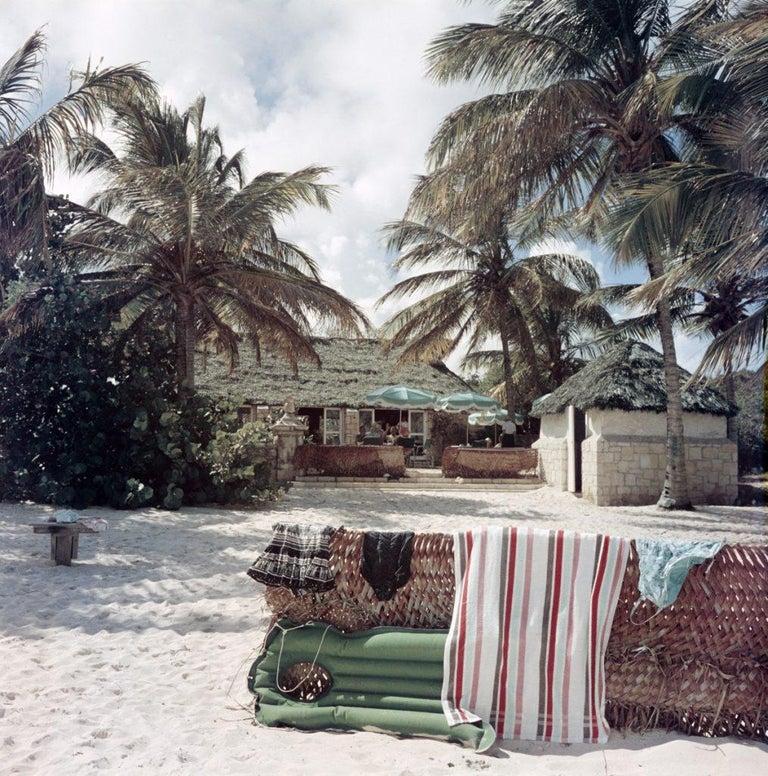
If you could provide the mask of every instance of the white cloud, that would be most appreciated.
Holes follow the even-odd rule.
[[[440,119],[455,106],[477,94],[472,86],[439,87],[425,77],[424,51],[430,39],[450,23],[491,20],[498,9],[479,3],[469,5],[453,0],[241,0],[109,0],[5,0],[0,48],[7,56],[35,29],[45,25],[49,46],[45,102],[64,92],[70,69],[83,66],[89,57],[110,64],[144,61],[165,96],[181,107],[202,93],[206,94],[208,120],[219,124],[229,152],[245,147],[250,172],[296,169],[315,162],[335,168],[330,180],[340,188],[331,213],[306,209],[282,227],[284,234],[300,243],[318,259],[325,280],[360,303],[379,324],[394,308],[374,312],[373,304],[394,280],[379,231],[383,224],[402,215],[415,175],[423,171],[425,148]],[[58,177],[55,186],[75,199],[84,199],[89,189],[82,181]],[[597,261],[603,276],[611,275],[602,258]]]
[[[381,225],[402,215],[415,173],[422,172],[425,147],[439,120],[453,107],[476,93],[469,86],[438,87],[425,78],[424,50],[431,37],[449,24],[490,16],[484,7],[468,8],[454,0],[387,0],[308,0],[245,2],[93,2],[78,0],[66,3],[22,0],[4,4],[5,25],[0,33],[0,45],[9,53],[34,29],[45,24],[49,45],[47,83],[52,89],[64,90],[69,69],[83,65],[89,57],[111,64],[144,61],[166,97],[183,106],[202,92],[207,96],[207,119],[220,125],[228,150],[245,147],[251,172],[295,169],[315,162],[335,168],[329,180],[340,187],[331,213],[302,211],[295,220],[284,225],[284,233],[310,250],[320,263],[324,278],[372,311],[371,304],[390,284],[387,259],[379,234]],[[85,197],[87,188],[82,181],[56,180],[74,199]]]

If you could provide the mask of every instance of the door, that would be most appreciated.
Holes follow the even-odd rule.
[[[324,408],[324,428],[323,443],[327,445],[341,445],[342,434],[341,421],[341,410],[338,408]]]
[[[568,491],[576,493],[582,493],[582,443],[586,436],[585,413],[572,405],[568,408],[569,418],[568,451]]]
[[[414,440],[414,444],[423,448],[426,438],[425,412],[422,410],[409,410],[409,425],[410,435]]]

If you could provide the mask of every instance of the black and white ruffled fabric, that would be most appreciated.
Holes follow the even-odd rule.
[[[247,574],[257,581],[269,586],[286,587],[295,593],[306,592],[322,592],[333,588],[335,575],[330,565],[330,541],[335,529],[325,526],[276,523],[273,527],[273,535],[267,547],[248,570]]]

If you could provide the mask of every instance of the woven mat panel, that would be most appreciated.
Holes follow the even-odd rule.
[[[330,541],[331,563],[336,575],[335,589],[326,592],[297,596],[285,588],[267,587],[265,596],[269,607],[274,615],[288,618],[296,622],[322,621],[348,633],[382,625],[419,628],[446,628],[450,625],[454,596],[453,541],[451,534],[433,533],[419,533],[414,536],[410,580],[388,601],[379,601],[360,571],[364,532],[337,530]]]
[[[665,664],[647,655],[621,662],[606,660],[606,716],[612,727],[640,730],[652,727],[664,727],[703,736],[736,735],[768,740],[768,664],[737,659],[724,666],[698,662],[679,662]]]
[[[639,573],[636,553],[632,549],[608,646],[608,658],[621,660],[641,649],[664,655],[666,660],[687,660],[705,656],[711,662],[741,655],[768,659],[768,546],[735,545],[721,550],[716,559],[692,568],[675,604],[656,615],[653,604],[643,603],[632,611],[639,596],[637,588]],[[327,593],[297,596],[283,588],[266,588],[267,602],[273,614],[287,617],[297,622],[324,621],[344,631],[354,631],[382,625],[405,627],[448,628],[451,619],[454,593],[453,540],[450,534],[420,533],[415,536],[410,580],[390,601],[380,602],[360,572],[363,532],[339,530],[331,540],[331,561],[336,573],[336,587]]]
[[[654,604],[643,602],[633,610],[639,597],[638,588],[639,569],[633,545],[615,616],[608,648],[608,659],[617,658],[642,648],[674,659],[687,660],[706,656],[711,662],[742,656],[748,657],[761,656],[768,661],[768,546],[733,545],[725,548],[711,561],[707,561],[691,569],[675,603],[657,614]]]
[[[768,722],[768,547],[737,545],[724,549],[714,560],[692,568],[675,604],[654,617],[654,605],[642,604],[632,611],[639,596],[637,586],[639,573],[636,552],[631,552],[609,641],[606,659],[607,718],[612,726],[622,729],[668,728],[699,735],[738,735],[766,741]],[[410,580],[388,601],[380,602],[360,572],[363,532],[338,530],[331,540],[331,561],[337,576],[333,591],[298,596],[283,588],[267,587],[266,600],[274,616],[286,617],[298,623],[317,621],[328,623],[348,633],[382,625],[422,628],[449,628],[454,596],[453,543],[451,534],[415,534]]]

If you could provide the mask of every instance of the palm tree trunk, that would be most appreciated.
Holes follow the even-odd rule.
[[[522,351],[525,361],[528,365],[529,369],[529,382],[533,390],[536,397],[541,396],[544,391],[542,381],[538,369],[538,361],[534,344],[529,328],[524,321],[520,321],[517,326],[518,332],[517,341]]]
[[[502,345],[503,367],[503,373],[504,377],[507,409],[511,418],[515,410],[515,393],[513,385],[513,379],[507,327],[502,325],[501,337]]]
[[[735,405],[735,382],[730,358],[726,365],[724,376],[724,386],[726,398],[730,403]],[[728,439],[734,442],[738,443],[737,416],[729,416],[727,419],[727,435]]]
[[[194,358],[195,344],[194,309],[193,302],[187,298],[179,298],[176,303],[175,337],[176,351],[176,363],[177,383],[180,393],[194,390],[195,380],[195,369]]]
[[[680,372],[678,367],[674,340],[670,306],[666,299],[657,304],[658,325],[662,346],[667,399],[666,469],[663,490],[658,502],[658,506],[665,509],[693,509],[689,494],[686,466]]]

